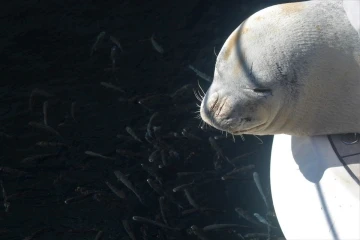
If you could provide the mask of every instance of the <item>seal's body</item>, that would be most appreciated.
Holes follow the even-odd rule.
[[[358,32],[350,22],[343,5],[342,1],[334,0],[326,1],[311,1],[276,5],[264,9],[256,13],[243,22],[228,38],[222,48],[217,58],[214,75],[214,79],[201,104],[200,114],[203,120],[214,127],[236,135],[243,134],[268,135],[276,134],[303,135],[316,135],[360,132],[360,38]]]

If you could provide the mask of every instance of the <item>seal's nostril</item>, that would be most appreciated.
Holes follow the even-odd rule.
[[[252,118],[248,117],[244,118],[241,119],[245,122],[251,122],[252,120]]]

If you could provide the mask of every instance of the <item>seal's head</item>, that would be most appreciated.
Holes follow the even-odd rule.
[[[341,117],[335,116],[337,111],[344,112],[344,108],[359,108],[360,96],[360,40],[358,34],[351,25],[341,4],[337,1],[311,1],[277,5],[266,8],[256,13],[243,22],[229,37],[224,44],[217,58],[213,81],[202,101],[200,111],[201,118],[207,123],[218,129],[237,135],[246,134],[267,135],[284,133],[292,135],[307,135],[332,134],[360,130],[360,114],[351,114],[349,110]],[[342,121],[349,122],[347,126],[338,127]],[[337,97],[342,99],[343,103],[339,103]]]

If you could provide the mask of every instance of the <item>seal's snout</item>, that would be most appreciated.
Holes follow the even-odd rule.
[[[232,132],[232,128],[234,121],[234,110],[232,106],[230,97],[220,93],[216,91],[214,92],[208,91],[202,102],[200,110],[200,114],[203,121],[212,126],[220,130]]]

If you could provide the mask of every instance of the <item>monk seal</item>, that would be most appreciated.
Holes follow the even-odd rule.
[[[216,128],[237,135],[247,134],[264,135],[285,134],[297,136],[308,136],[360,132],[360,38],[358,33],[345,10],[342,0],[319,0],[275,5],[256,12],[237,27],[226,40],[217,57],[213,81],[202,100],[200,108],[200,115],[203,121]]]

